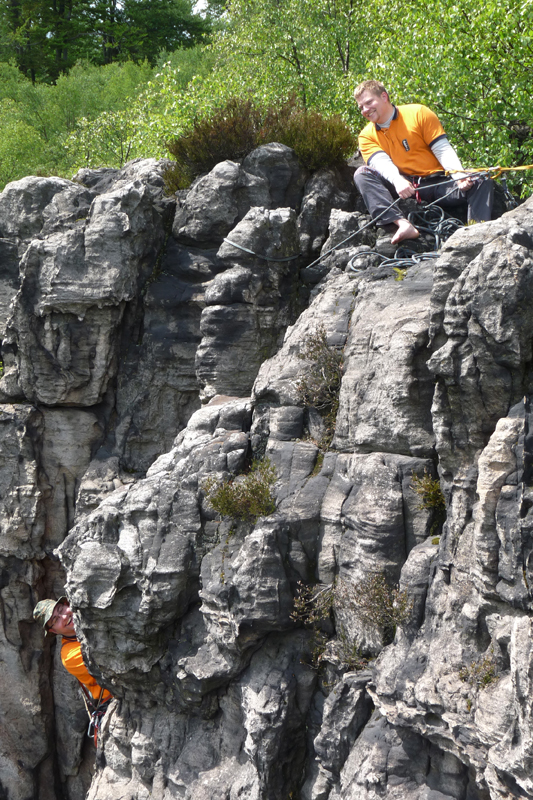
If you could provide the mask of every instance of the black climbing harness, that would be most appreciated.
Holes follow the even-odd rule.
[[[104,703],[102,700],[104,689],[101,687],[99,696],[96,701],[82,682],[78,681],[81,688],[85,706],[89,719],[89,723],[87,732],[87,736],[94,740],[95,747],[97,744],[97,738],[99,729],[103,718],[113,698],[108,698]]]

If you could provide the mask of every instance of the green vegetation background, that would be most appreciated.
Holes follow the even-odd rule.
[[[113,29],[104,14],[96,25],[97,2],[82,0],[69,7],[78,14],[77,25],[93,25],[89,47],[85,28],[85,54],[75,45],[67,47],[43,10],[49,7],[44,0],[25,5],[23,0],[0,0],[0,115],[0,186],[29,174],[72,176],[80,167],[119,166],[133,157],[167,157],[166,142],[188,130],[195,118],[204,116],[232,96],[275,105],[295,94],[306,107],[328,114],[339,113],[357,132],[364,124],[352,100],[353,87],[361,80],[376,76],[390,88],[392,102],[425,102],[437,111],[466,166],[523,165],[533,163],[533,96],[529,87],[533,53],[533,0],[487,0],[482,5],[476,0],[366,0],[230,0],[225,11],[221,2],[210,2],[200,16],[189,0],[133,0],[114,6]],[[515,173],[513,187],[529,194],[529,173]],[[40,69],[28,64],[29,50],[41,47]],[[164,14],[173,14],[173,29],[162,24]],[[159,20],[154,33],[147,35],[150,20]],[[6,13],[18,5],[20,13],[16,20]],[[75,27],[71,30],[72,42],[78,41]]]

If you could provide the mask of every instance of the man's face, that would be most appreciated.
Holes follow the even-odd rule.
[[[58,603],[55,607],[52,616],[47,625],[47,629],[48,631],[58,635],[69,636],[75,636],[76,634],[73,621],[73,615],[68,603]]]
[[[392,106],[385,91],[380,95],[376,95],[369,91],[364,91],[357,99],[358,106],[363,116],[370,121],[379,124],[386,122],[391,115],[392,111]]]

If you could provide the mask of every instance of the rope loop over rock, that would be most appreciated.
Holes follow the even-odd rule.
[[[251,250],[239,244],[234,242],[226,237],[224,237],[223,241],[240,250],[254,256],[255,257],[268,262],[286,262],[294,260],[300,257],[300,253],[287,257],[270,257],[258,254]]]

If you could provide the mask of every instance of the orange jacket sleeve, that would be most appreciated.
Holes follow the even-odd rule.
[[[62,638],[61,659],[63,664],[67,671],[79,680],[89,691],[95,700],[99,699],[101,688],[90,674],[83,660],[81,649],[81,644],[76,640]],[[111,693],[104,689],[102,697],[102,702],[104,702],[112,697]]]

